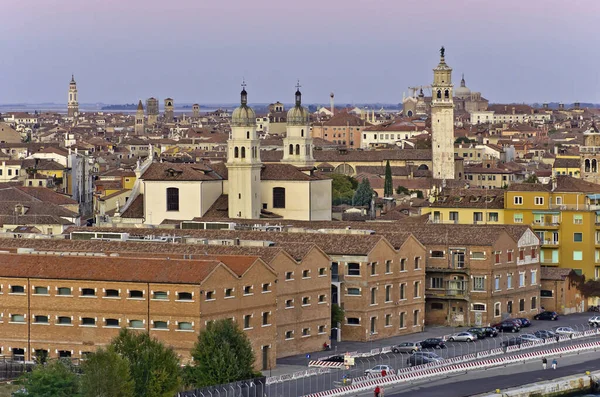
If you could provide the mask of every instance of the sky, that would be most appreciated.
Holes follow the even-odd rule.
[[[600,0],[302,0],[20,0],[3,2],[0,29],[0,104],[19,103],[66,102],[68,85],[73,72],[77,81],[80,103],[130,103],[153,96],[163,99],[171,96],[176,103],[234,103],[238,101],[241,81],[246,80],[250,103],[293,102],[296,80],[301,81],[304,103],[329,103],[329,92],[335,92],[336,104],[380,102],[399,103],[409,86],[427,85],[432,82],[432,70],[439,62],[439,47],[446,46],[446,62],[453,68],[453,83],[458,86],[463,72],[469,88],[495,103],[520,102],[600,102],[600,37],[598,27]]]

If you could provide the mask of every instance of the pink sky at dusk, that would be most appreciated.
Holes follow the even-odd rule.
[[[0,45],[2,49],[0,103],[33,102],[64,102],[70,74],[74,72],[79,88],[81,102],[135,102],[138,98],[171,96],[178,102],[236,102],[242,77],[248,81],[250,102],[292,101],[295,82],[300,78],[306,102],[327,102],[329,92],[334,91],[339,103],[376,102],[399,103],[408,86],[430,84],[441,44],[447,48],[447,61],[454,70],[454,83],[458,84],[464,72],[469,88],[479,91],[492,102],[531,102],[562,101],[600,102],[600,90],[597,16],[600,10],[600,1],[515,0],[501,1],[463,0],[370,0],[291,1],[123,0],[22,0],[3,3],[4,22],[0,26]]]

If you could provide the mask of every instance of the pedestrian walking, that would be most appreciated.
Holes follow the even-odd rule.
[[[542,360],[542,366],[544,370],[547,368],[547,359],[545,356]]]
[[[384,377],[387,375],[387,372],[384,368],[381,372],[381,376]]]
[[[552,364],[552,368],[555,370],[557,366],[557,360],[555,359],[553,359]]]
[[[377,385],[374,391],[374,396],[376,397],[380,397],[381,391],[380,387],[378,386]]]
[[[556,335],[556,342],[558,343],[560,340],[560,336],[558,335]]]

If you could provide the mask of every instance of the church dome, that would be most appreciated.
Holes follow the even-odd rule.
[[[301,105],[301,94],[298,88],[295,94],[296,98],[296,102],[295,106],[288,111],[287,116],[287,125],[307,125],[309,122],[309,113],[307,109]]]
[[[241,105],[234,110],[232,114],[231,123],[232,126],[241,127],[251,127],[256,125],[256,115],[253,109],[247,106],[247,93],[244,88],[241,93]]]
[[[453,94],[457,97],[461,97],[462,98],[467,97],[471,94],[471,90],[467,87],[465,81],[464,76],[463,74],[461,81],[460,87],[455,90],[455,94]]]

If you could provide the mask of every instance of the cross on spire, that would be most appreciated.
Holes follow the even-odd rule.
[[[300,87],[301,89],[301,86],[298,78],[297,83],[296,87],[298,91]]]
[[[241,85],[244,90],[245,90],[245,89],[247,85],[245,82],[245,81],[244,77]]]

